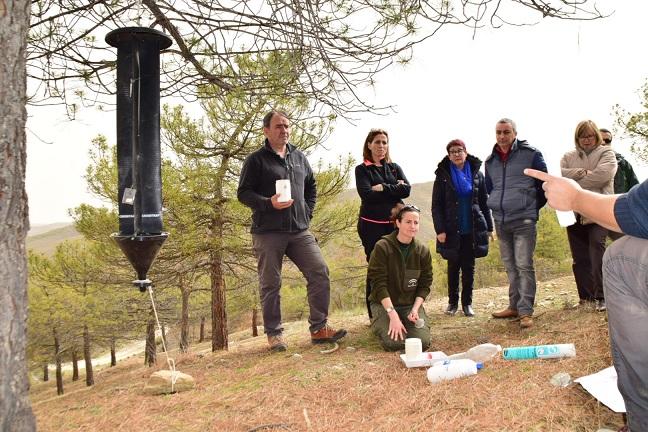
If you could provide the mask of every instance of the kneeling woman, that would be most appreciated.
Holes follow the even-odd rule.
[[[419,209],[412,205],[404,205],[397,212],[395,220],[397,230],[379,240],[376,244],[370,258],[368,269],[368,278],[371,284],[370,305],[372,313],[371,328],[378,337],[385,350],[394,351],[403,349],[405,338],[420,338],[424,351],[430,347],[430,326],[422,304],[430,292],[432,281],[432,268],[431,255],[427,246],[414,238],[419,230]],[[416,324],[420,318],[424,325],[417,329]]]

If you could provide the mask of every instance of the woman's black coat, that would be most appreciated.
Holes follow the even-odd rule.
[[[432,215],[436,234],[446,232],[446,239],[445,243],[436,242],[436,249],[445,259],[454,260],[459,259],[460,235],[459,231],[458,196],[451,178],[451,160],[446,156],[439,164],[435,172],[436,178],[433,186],[432,201]],[[488,255],[489,233],[493,231],[493,223],[490,211],[487,205],[487,194],[484,182],[484,175],[479,171],[482,161],[469,154],[465,162],[470,164],[473,178],[472,208],[472,220],[473,248],[475,257],[483,257]]]

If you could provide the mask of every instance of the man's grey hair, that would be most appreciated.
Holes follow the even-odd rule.
[[[512,119],[508,118],[502,118],[496,123],[499,124],[510,124],[514,132],[517,133],[517,129],[516,124]]]
[[[271,120],[274,115],[276,114],[286,118],[289,118],[288,114],[283,111],[279,110],[270,110],[263,118],[263,127],[268,128],[270,127]]]

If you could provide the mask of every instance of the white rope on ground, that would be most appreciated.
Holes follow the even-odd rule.
[[[173,359],[169,357],[168,352],[166,346],[165,339],[162,333],[162,329],[159,320],[153,296],[152,284],[147,287],[149,293],[153,309],[156,322],[161,335],[162,343],[163,350],[166,356],[167,363],[171,372],[171,393],[175,392],[174,391],[174,386],[176,382],[178,377],[177,372],[175,368],[175,363]]]

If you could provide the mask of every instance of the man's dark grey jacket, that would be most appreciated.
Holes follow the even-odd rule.
[[[492,153],[485,161],[485,177],[486,189],[489,194],[487,203],[496,222],[500,224],[522,219],[538,220],[539,209],[546,203],[546,198],[542,189],[542,182],[525,175],[523,171],[526,167],[547,172],[547,167],[541,152],[531,146],[525,141],[516,139],[512,145],[507,161],[503,162],[495,147]]]
[[[242,169],[237,194],[238,200],[253,210],[251,232],[255,234],[274,232],[298,232],[308,229],[316,202],[316,182],[311,168],[305,155],[293,145],[288,142],[285,158],[281,158],[270,146],[266,139],[264,146],[251,154],[245,159]],[[288,208],[281,210],[274,209],[270,199],[276,193],[275,182],[281,179],[290,179],[293,204]]]

